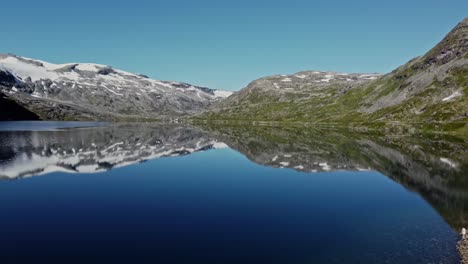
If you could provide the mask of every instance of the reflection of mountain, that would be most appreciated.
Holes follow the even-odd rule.
[[[436,136],[431,138],[423,137],[391,137],[307,128],[297,129],[292,128],[242,127],[237,127],[208,128],[218,139],[226,143],[230,147],[239,151],[256,163],[274,167],[285,167],[307,172],[313,172],[343,170],[373,170],[378,171],[409,189],[418,193],[428,201],[441,213],[448,223],[457,228],[468,223],[468,216],[464,214],[468,207],[468,143],[455,138]]]
[[[81,129],[68,129],[53,131],[0,132],[0,177],[11,179],[44,174],[56,171],[75,173],[94,173],[141,162],[154,158],[183,155],[214,148],[225,147],[224,142],[232,148],[240,152],[256,163],[273,167],[284,167],[306,172],[317,172],[343,170],[373,170],[378,171],[425,198],[445,219],[452,226],[457,229],[468,224],[468,190],[468,142],[454,138],[438,136],[429,137],[394,137],[307,128],[277,128],[257,126],[229,127],[207,127],[203,129],[187,126],[137,125],[117,125],[113,126]]]
[[[44,174],[59,171],[73,173],[93,173],[107,170],[161,157],[185,155],[196,151],[200,151],[223,146],[224,145],[211,139],[207,133],[195,128],[187,128],[172,126],[149,126],[141,125],[137,127],[129,125],[120,125],[116,126],[69,130],[47,131],[0,132],[0,178],[17,178]]]

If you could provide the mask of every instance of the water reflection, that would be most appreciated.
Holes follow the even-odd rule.
[[[89,128],[46,131],[0,131],[0,178],[11,179],[41,175],[53,172],[82,173],[95,173],[163,157],[186,155],[195,152],[228,146],[238,151],[255,163],[278,168],[287,168],[310,173],[343,170],[351,171],[376,170],[425,198],[444,218],[455,230],[467,225],[468,193],[468,144],[466,140],[450,137],[437,136],[397,137],[316,129],[252,127],[207,127],[199,128],[191,126],[135,124]]]
[[[333,171],[340,170],[372,170],[380,172],[410,190],[418,193],[434,207],[455,230],[468,225],[468,143],[467,139],[439,135],[413,136],[402,136],[355,133],[339,130],[302,128],[234,127],[225,127],[205,128],[229,146],[241,152],[254,162],[278,168],[285,167],[307,172]]]
[[[162,157],[186,155],[193,152],[225,147],[225,145],[209,137],[208,133],[192,127],[144,125],[116,125],[101,127],[74,129],[65,129],[49,131],[0,131],[0,178],[14,179],[24,177],[41,175],[53,172],[82,173],[96,173],[141,162],[148,160]]]

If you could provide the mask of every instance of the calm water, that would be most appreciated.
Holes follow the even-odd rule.
[[[160,125],[127,125],[91,127],[74,123],[0,123],[0,255],[1,263],[331,263],[459,263],[455,245],[459,238],[457,232],[466,222],[468,179],[467,142],[456,138],[381,137],[308,129],[299,130],[258,127],[237,127],[203,128]]]

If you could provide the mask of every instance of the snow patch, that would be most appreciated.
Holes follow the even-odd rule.
[[[222,98],[226,98],[233,94],[234,93],[230,91],[226,91],[216,90],[214,91],[215,97]]]
[[[100,86],[104,88],[110,92],[114,94],[119,96],[123,96],[123,94],[118,93],[108,88],[104,85],[101,84]]]
[[[377,79],[379,75],[373,74],[365,74],[358,76],[362,79],[373,80]]]
[[[98,72],[100,67],[107,67],[103,65],[98,65],[90,63],[81,63],[76,66],[77,71],[78,70],[83,71]]]
[[[444,102],[453,100],[454,98],[462,96],[462,95],[459,91],[455,91],[454,93],[449,96],[442,99],[443,102],[444,100]]]
[[[170,84],[164,83],[160,81],[153,81],[155,84],[169,88],[173,88],[174,87]]]
[[[48,71],[47,68],[39,66],[34,64],[21,61],[14,57],[8,57],[0,61],[0,69],[8,71],[24,80],[25,78],[30,77],[32,81],[36,81],[42,79],[58,79],[58,73]]]

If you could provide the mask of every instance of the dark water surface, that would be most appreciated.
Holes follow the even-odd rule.
[[[456,231],[466,223],[467,150],[465,141],[453,138],[386,138],[317,130],[237,127],[207,128],[167,125],[113,125],[75,129],[54,129],[54,125],[40,124],[45,129],[1,129],[0,134],[0,263],[459,263],[455,245],[459,238]],[[15,124],[23,128],[33,124]]]

